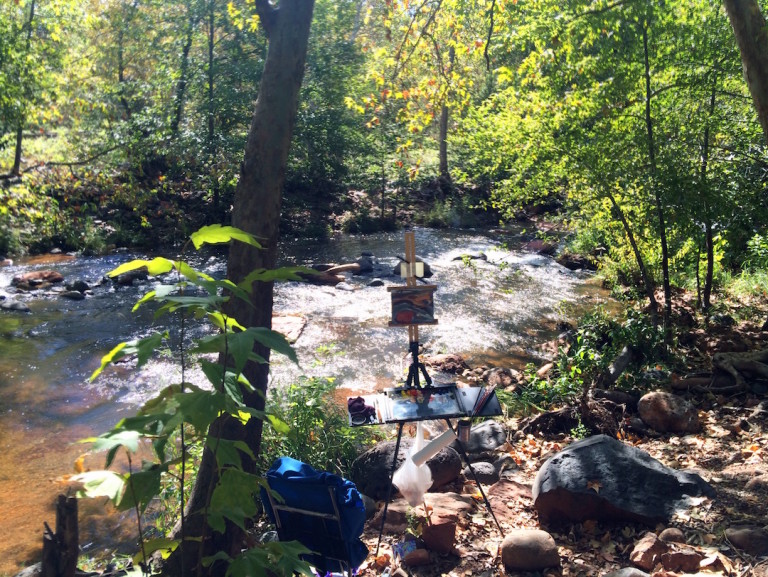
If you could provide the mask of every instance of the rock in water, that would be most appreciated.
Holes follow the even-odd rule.
[[[651,457],[648,453],[605,435],[597,435],[572,444],[545,462],[534,480],[533,491],[534,505],[543,523],[554,523],[572,521],[577,522],[589,519],[640,521],[651,525],[669,519],[685,495],[715,497],[715,490],[697,474],[670,469]]]

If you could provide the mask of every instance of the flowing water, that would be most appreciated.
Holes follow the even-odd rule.
[[[69,258],[60,256],[28,261],[0,270],[0,291],[27,303],[31,313],[0,311],[0,575],[15,573],[18,567],[38,560],[44,520],[53,523],[53,500],[59,492],[67,490],[65,476],[72,473],[75,460],[88,449],[76,441],[103,432],[163,386],[179,381],[179,369],[169,356],[153,361],[138,373],[126,365],[109,370],[92,384],[88,379],[103,354],[119,342],[144,335],[157,327],[148,306],[131,314],[132,304],[158,280],[134,287],[97,286],[85,301],[73,301],[48,293],[17,295],[8,286],[14,274],[41,269],[58,269],[68,281],[81,279],[93,285],[118,264],[144,255],[117,253],[106,256]],[[554,336],[556,323],[568,312],[604,299],[604,294],[585,275],[568,271],[548,258],[519,251],[519,236],[416,229],[417,254],[432,266],[437,325],[420,328],[420,340],[427,353],[460,352],[473,364],[519,367],[537,356],[535,345]],[[278,387],[301,375],[336,376],[340,385],[351,392],[368,391],[395,385],[406,376],[408,339],[406,329],[388,327],[391,297],[384,286],[368,287],[371,277],[348,276],[347,290],[287,282],[276,289],[275,309],[278,313],[303,315],[308,322],[295,344],[300,361],[299,367],[280,357],[273,361],[273,384]],[[282,248],[284,264],[351,263],[363,253],[371,253],[379,264],[378,273],[385,285],[402,284],[399,278],[388,275],[403,251],[403,233],[343,237],[324,243],[286,239]],[[117,515],[103,513],[102,503],[81,504],[81,541],[87,552],[122,545],[129,551],[135,538],[134,523]],[[225,273],[224,256],[208,254],[196,257],[195,265],[216,276]],[[461,254],[484,252],[488,260],[461,261]],[[103,456],[88,456],[85,466],[100,467]],[[201,379],[194,371],[190,381]]]

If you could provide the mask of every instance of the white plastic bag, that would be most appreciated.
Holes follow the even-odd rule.
[[[432,478],[430,468],[425,464],[418,466],[414,464],[412,456],[422,450],[426,444],[423,433],[421,421],[417,425],[416,438],[403,464],[398,468],[393,477],[393,483],[411,506],[416,506],[422,503],[425,494],[432,484]]]

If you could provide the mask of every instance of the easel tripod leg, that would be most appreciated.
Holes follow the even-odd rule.
[[[378,539],[375,557],[378,557],[378,554],[382,537],[385,524],[388,507],[392,492],[392,481],[397,465],[397,461],[404,425],[402,422],[398,424],[398,431],[394,453],[392,464],[389,477],[387,492]]]
[[[460,455],[467,466],[473,479],[475,482],[484,501],[485,505],[501,534],[503,535],[503,531],[492,509],[492,507],[480,483],[474,470],[471,465],[467,454],[462,443],[457,436],[456,442]],[[451,430],[455,432],[454,428],[449,419],[445,420]]]

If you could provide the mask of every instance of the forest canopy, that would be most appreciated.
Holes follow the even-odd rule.
[[[559,216],[573,232],[572,250],[605,256],[602,264],[619,278],[654,285],[697,280],[739,267],[764,267],[768,258],[766,230],[765,143],[744,76],[738,48],[726,11],[717,0],[677,0],[670,2],[568,0],[441,0],[317,1],[285,186],[283,228],[298,235],[325,236],[337,229],[359,232],[395,224],[398,215],[434,225],[475,224],[479,210],[504,223],[537,212],[536,206],[559,207]],[[110,245],[141,244],[144,237],[172,242],[204,222],[227,222],[268,45],[253,0],[16,0],[0,5],[0,196],[0,253],[12,254],[51,248],[102,250]],[[339,217],[319,221],[305,217],[316,209]]]

